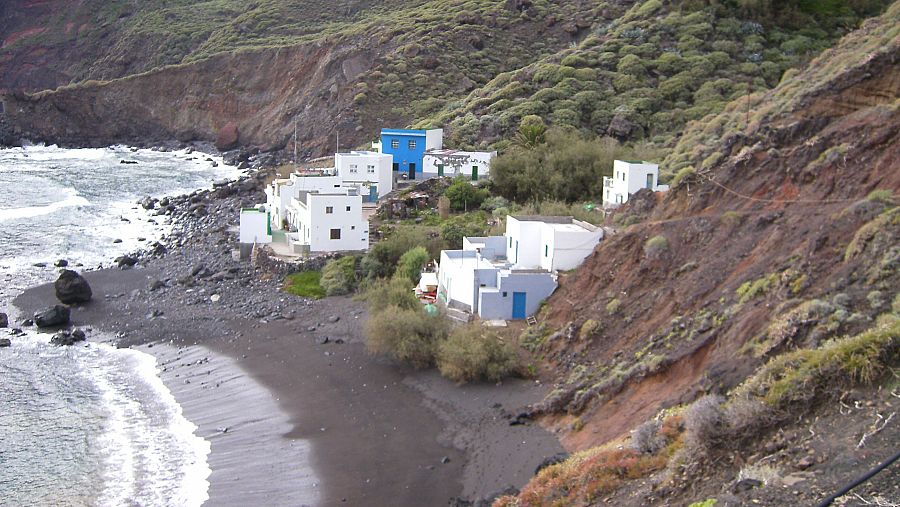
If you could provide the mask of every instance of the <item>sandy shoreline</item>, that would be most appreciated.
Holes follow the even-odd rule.
[[[517,379],[498,386],[481,384],[457,386],[431,371],[415,371],[366,354],[362,329],[366,314],[363,304],[345,297],[311,301],[280,292],[278,274],[264,273],[231,258],[235,235],[228,228],[237,218],[237,209],[258,197],[230,195],[204,197],[210,212],[199,220],[187,219],[185,230],[170,240],[171,249],[163,256],[142,258],[135,268],[98,270],[84,273],[95,293],[91,302],[72,310],[72,323],[115,336],[119,346],[130,346],[155,355],[164,372],[160,375],[202,437],[211,442],[209,505],[292,505],[441,506],[460,496],[472,500],[525,484],[543,459],[563,451],[556,437],[534,424],[510,426],[510,418],[545,395],[548,387]],[[55,303],[52,284],[28,289],[12,302],[24,316]]]

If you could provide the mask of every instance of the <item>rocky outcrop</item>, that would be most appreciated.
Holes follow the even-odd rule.
[[[85,332],[79,329],[76,329],[70,332],[65,330],[55,333],[51,338],[50,342],[55,345],[62,346],[71,346],[78,342],[85,341],[86,337]]]
[[[229,122],[218,131],[215,146],[221,151],[228,151],[238,146],[239,142],[239,133],[237,124],[234,122]]]
[[[34,324],[38,327],[53,327],[65,325],[69,323],[70,315],[70,310],[68,307],[61,305],[55,305],[52,307],[35,313],[33,317]]]
[[[64,304],[70,304],[85,303],[91,300],[92,295],[92,291],[89,284],[81,275],[74,271],[70,270],[63,270],[54,284],[55,291],[57,299]]]

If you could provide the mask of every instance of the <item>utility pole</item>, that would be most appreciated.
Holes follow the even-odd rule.
[[[293,140],[294,146],[293,163],[296,164],[298,159],[297,158],[298,153],[297,138],[297,121],[295,117],[294,122],[294,129]]]

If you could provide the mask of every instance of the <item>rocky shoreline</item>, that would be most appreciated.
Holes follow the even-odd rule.
[[[79,328],[112,336],[117,347],[135,347],[158,356],[164,380],[188,413],[204,420],[199,433],[213,443],[210,495],[216,505],[241,505],[250,500],[270,505],[296,505],[302,493],[290,489],[289,466],[281,473],[274,473],[272,459],[290,462],[295,443],[309,442],[316,478],[316,505],[455,505],[471,505],[463,496],[485,502],[496,493],[523,485],[541,461],[562,451],[557,439],[535,424],[509,426],[509,415],[542,398],[547,388],[527,381],[510,381],[501,386],[473,386],[462,389],[430,372],[415,372],[365,353],[362,326],[367,315],[362,304],[346,297],[313,301],[281,292],[281,279],[287,271],[303,269],[273,260],[253,265],[235,258],[238,210],[262,201],[267,170],[260,170],[235,182],[218,182],[214,188],[168,199],[143,199],[141,204],[151,215],[167,215],[172,221],[171,234],[142,251],[116,259],[118,267],[82,273],[93,289],[92,301],[72,307],[71,324]],[[245,374],[270,392],[283,414],[236,414],[217,400],[227,400],[231,378]],[[213,418],[229,419],[238,428],[259,418],[287,418],[292,428],[287,435],[272,431],[258,453],[238,429],[219,436]],[[12,303],[26,316],[55,302],[53,286],[49,284],[27,290]],[[217,376],[202,358],[219,357],[234,364],[221,370],[233,373]],[[233,160],[250,164],[260,160],[247,152],[238,152]],[[245,459],[235,461],[222,458],[239,452]],[[315,260],[306,267],[319,267]]]

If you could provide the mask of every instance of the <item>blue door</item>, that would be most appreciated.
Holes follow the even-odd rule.
[[[513,302],[512,319],[522,319],[526,318],[526,292],[513,292]]]
[[[378,200],[378,196],[377,185],[372,184],[371,186],[370,184],[370,202],[375,202]]]

